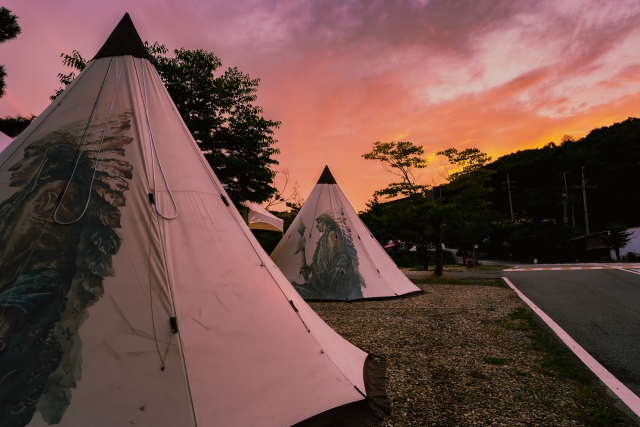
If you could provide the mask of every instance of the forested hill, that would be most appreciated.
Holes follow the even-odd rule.
[[[587,200],[589,215],[590,232],[605,230],[607,223],[620,223],[629,227],[640,225],[640,118],[629,118],[623,122],[592,130],[586,137],[576,141],[566,138],[560,144],[549,143],[543,148],[520,151],[499,158],[487,167],[498,172],[493,176],[492,185],[495,190],[490,197],[492,207],[505,218],[509,218],[509,202],[506,188],[507,172],[517,187],[512,191],[513,207],[516,218],[533,220],[554,219],[560,224],[563,216],[561,197],[563,183],[562,172],[567,172],[567,183],[575,214],[576,228],[584,229],[584,216],[581,183],[581,169],[583,165],[587,183]],[[571,203],[568,207],[569,224],[572,224]]]

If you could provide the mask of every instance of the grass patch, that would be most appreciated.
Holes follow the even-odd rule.
[[[539,402],[545,406],[552,407],[558,395],[557,390],[553,387],[538,386],[540,387],[530,387],[529,391]]]
[[[495,328],[490,331],[489,330],[489,334],[495,338],[498,338],[505,333],[504,329],[500,328]]]
[[[484,356],[484,361],[489,364],[498,365],[504,365],[508,360],[508,359],[490,356],[486,356],[485,358]]]
[[[476,268],[477,270],[486,271],[500,271],[511,267],[503,265],[483,265],[481,266]]]
[[[474,370],[469,372],[469,376],[476,379],[486,379],[489,377],[483,373],[479,371]]]
[[[425,277],[416,279],[411,279],[413,283],[418,284],[432,284],[455,285],[468,285],[483,286],[504,287],[504,286],[499,279],[468,279],[452,277],[446,275],[439,277],[433,275]]]
[[[506,329],[512,329],[524,331],[529,339],[532,350],[538,351],[543,353],[541,365],[532,366],[532,370],[550,376],[558,377],[570,381],[575,385],[579,401],[582,407],[578,409],[578,417],[588,425],[592,426],[607,427],[616,425],[620,420],[608,403],[597,389],[593,387],[581,368],[566,348],[560,345],[556,339],[545,332],[536,321],[529,310],[525,308],[516,308],[508,317],[497,322],[502,327]],[[531,387],[528,392],[545,406],[552,406],[557,398],[557,390],[552,387],[540,387]],[[516,370],[516,375],[523,376],[530,376],[530,373]]]

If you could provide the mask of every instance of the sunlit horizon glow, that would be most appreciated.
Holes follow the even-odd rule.
[[[59,85],[56,74],[69,71],[61,63],[60,53],[76,49],[85,57],[92,58],[124,13],[129,12],[143,40],[163,42],[169,48],[203,48],[215,53],[223,62],[222,70],[233,66],[261,81],[257,102],[268,119],[283,121],[277,132],[280,168],[288,168],[303,197],[308,195],[326,164],[355,208],[363,209],[375,190],[385,187],[394,178],[377,163],[362,158],[375,141],[408,140],[424,146],[427,158],[444,149],[476,147],[496,158],[518,150],[540,147],[567,134],[580,138],[593,129],[640,115],[640,4],[636,1],[599,2],[593,1],[437,1],[419,0],[371,2],[367,0],[266,1],[238,0],[234,2],[194,0],[186,1],[157,0],[94,2],[63,0],[57,2],[8,0],[4,5],[18,15],[23,34],[0,46],[1,61],[7,69],[7,95],[0,100],[0,116],[39,114],[50,103],[48,98]],[[426,184],[439,181],[435,160],[419,178]]]

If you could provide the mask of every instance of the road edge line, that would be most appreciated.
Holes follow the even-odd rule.
[[[630,410],[640,417],[640,397],[637,396],[588,353],[545,313],[530,300],[519,290],[513,285],[509,279],[503,276],[502,278],[507,284],[552,330],[565,344],[620,400],[628,406]]]

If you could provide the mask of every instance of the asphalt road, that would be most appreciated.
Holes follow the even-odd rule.
[[[633,392],[640,397],[640,275],[625,271],[613,269],[603,270],[504,272],[505,276],[522,292],[549,316],[589,353]]]

